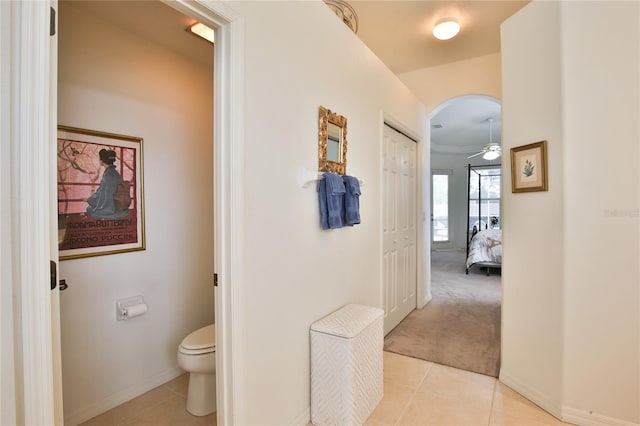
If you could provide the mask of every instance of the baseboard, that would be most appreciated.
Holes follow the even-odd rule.
[[[499,378],[500,381],[512,389],[540,407],[555,417],[561,420],[562,412],[562,406],[550,399],[544,394],[525,385],[502,369],[500,369]]]
[[[640,424],[623,420],[613,418],[595,413],[568,407],[562,407],[562,417],[563,421],[583,426],[639,426]]]
[[[311,415],[310,414],[310,407],[307,407],[307,408],[304,412],[297,416],[295,418],[291,423],[291,426],[305,426],[309,424],[311,420],[310,419]]]
[[[185,373],[184,370],[177,367],[153,376],[143,382],[122,390],[86,407],[71,413],[65,413],[64,425],[68,426],[75,426],[107,411],[132,399],[175,378]]]
[[[431,293],[429,293],[418,306],[418,307],[416,308],[421,309],[429,303],[432,299],[433,298]]]
[[[608,417],[600,414],[565,406],[559,405],[545,396],[545,395],[523,384],[508,373],[501,369],[499,376],[499,380],[506,385],[543,409],[555,417],[565,422],[582,426],[640,426],[640,424],[623,420]]]

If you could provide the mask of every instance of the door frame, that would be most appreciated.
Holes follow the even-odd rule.
[[[62,411],[53,407],[62,402],[61,371],[54,368],[52,339],[51,296],[49,281],[53,225],[57,236],[57,226],[50,214],[55,197],[50,176],[54,173],[57,117],[57,94],[49,72],[58,52],[50,52],[50,2],[0,2],[0,52],[5,60],[1,66],[0,135],[10,143],[3,144],[0,165],[0,212],[3,218],[0,233],[4,236],[0,245],[0,278],[11,283],[8,290],[0,292],[0,305],[2,313],[2,369],[1,388],[2,421],[11,424],[61,424]],[[242,383],[242,351],[236,350],[242,340],[242,276],[241,259],[243,235],[240,220],[242,213],[243,115],[243,21],[233,10],[221,3],[206,3],[202,0],[160,0],[170,6],[216,28],[214,86],[217,91],[214,97],[214,195],[215,269],[219,278],[215,299],[217,331],[217,382],[218,424],[236,424],[238,383]],[[21,56],[20,52],[34,52]]]
[[[241,260],[243,236],[241,221],[243,206],[241,194],[243,185],[242,172],[244,146],[243,139],[243,55],[243,20],[231,9],[219,2],[213,3],[196,2],[188,0],[160,0],[187,15],[215,28],[216,41],[214,45],[214,172],[214,270],[218,276],[218,285],[215,289],[217,424],[232,425],[238,423],[236,402],[239,383],[243,381],[242,370],[236,366],[242,365],[243,352],[239,351],[243,318],[241,309],[242,293],[242,273]]]
[[[54,348],[58,349],[53,331],[59,324],[53,324],[52,305],[56,298],[50,288],[50,260],[57,260],[57,253],[51,253],[51,178],[55,155],[54,146],[56,114],[56,92],[50,72],[55,62],[51,62],[50,9],[57,4],[48,2],[1,2],[0,7],[0,47],[1,57],[10,59],[2,63],[1,104],[2,162],[1,167],[1,205],[3,237],[0,252],[3,290],[0,301],[2,316],[2,369],[0,402],[2,406],[2,422],[11,421],[18,424],[55,424],[62,414],[60,389],[53,388],[61,385],[61,369],[54,365]],[[33,52],[23,56],[21,52]]]

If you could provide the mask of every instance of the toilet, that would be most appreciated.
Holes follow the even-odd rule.
[[[196,416],[203,416],[208,415],[216,411],[216,388],[215,365],[215,323],[194,331],[184,338],[179,346],[177,356],[178,366],[190,373],[187,400],[187,411]]]

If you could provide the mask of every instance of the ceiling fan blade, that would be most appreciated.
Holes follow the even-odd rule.
[[[485,153],[484,151],[477,153],[467,157],[467,159],[469,159],[475,157],[479,155],[481,155]]]

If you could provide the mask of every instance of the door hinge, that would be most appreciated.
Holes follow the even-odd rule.
[[[218,285],[218,274],[216,273],[214,273],[214,287],[217,287]]]
[[[54,36],[56,33],[56,12],[54,8],[52,6],[50,9],[50,36]]]
[[[58,283],[57,278],[57,267],[56,263],[52,260],[50,260],[50,290],[54,290],[56,287]]]

